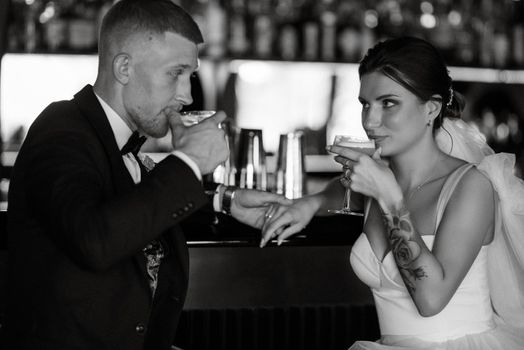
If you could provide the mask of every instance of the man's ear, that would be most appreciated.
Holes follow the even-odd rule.
[[[442,108],[442,100],[440,95],[434,95],[430,100],[426,102],[427,114],[428,122],[433,122],[438,116],[439,115]]]
[[[124,85],[128,83],[129,79],[130,67],[129,68],[130,62],[130,56],[126,53],[120,53],[114,57],[112,66],[115,79]]]

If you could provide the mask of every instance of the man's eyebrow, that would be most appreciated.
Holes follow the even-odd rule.
[[[178,69],[189,70],[193,70],[196,72],[200,68],[200,64],[197,65],[196,68],[192,65],[186,64],[177,64],[175,65],[170,67],[170,69]]]

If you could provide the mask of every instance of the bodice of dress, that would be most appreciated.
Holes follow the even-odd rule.
[[[380,261],[375,255],[365,233],[362,233],[353,246],[350,257],[350,262],[357,276],[371,288],[376,306],[381,331],[381,335],[400,335],[413,336],[428,341],[441,341],[457,338],[467,334],[479,333],[493,328],[493,313],[489,293],[487,269],[487,246],[482,247],[477,257],[466,276],[446,307],[437,315],[430,317],[422,317],[418,312],[404,284],[391,251]],[[432,248],[434,238],[433,234],[421,236],[428,248]]]
[[[386,254],[382,261],[377,258],[373,251],[366,234],[362,233],[353,246],[350,257],[352,267],[358,277],[371,288],[376,306],[381,331],[381,335],[409,336],[428,341],[436,341],[440,342],[470,334],[483,332],[494,327],[493,310],[491,304],[488,274],[488,246],[483,246],[459,287],[444,309],[438,314],[431,317],[424,317],[420,315],[405,286],[391,251]],[[449,175],[444,184],[437,203],[435,233],[437,229],[447,204],[456,186],[464,174],[471,168],[473,164],[464,164]],[[429,249],[433,247],[435,235],[423,235],[422,239]]]

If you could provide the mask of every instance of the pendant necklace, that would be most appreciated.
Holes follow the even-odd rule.
[[[431,171],[428,177],[425,178],[424,181],[408,192],[407,199],[408,201],[412,199],[412,198],[422,187],[443,177],[447,175],[446,174],[432,179],[432,176],[437,167],[437,165],[441,163],[444,159],[439,156],[440,160],[436,162]]]

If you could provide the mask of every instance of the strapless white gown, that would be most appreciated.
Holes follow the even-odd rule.
[[[371,288],[375,303],[380,327],[381,339],[377,342],[358,341],[350,349],[437,349],[524,349],[524,340],[518,330],[507,327],[501,328],[495,324],[489,293],[487,270],[487,247],[483,247],[468,273],[447,306],[437,315],[430,317],[420,316],[402,280],[392,254],[388,253],[382,262],[376,257],[364,232],[359,237],[353,246],[350,257],[352,267],[357,276]],[[431,250],[434,236],[421,236]]]
[[[362,233],[353,245],[350,256],[350,263],[357,276],[371,288],[375,303],[382,337],[376,342],[358,341],[349,350],[366,349],[378,350],[391,349],[424,349],[491,350],[495,349],[506,350],[524,350],[524,331],[504,322],[494,313],[490,297],[490,288],[488,278],[488,256],[489,246],[483,246],[466,276],[446,307],[437,315],[430,317],[420,316],[402,280],[393,256],[390,251],[381,262],[374,253],[365,233]],[[421,237],[431,250],[433,244],[434,236],[426,235]]]

